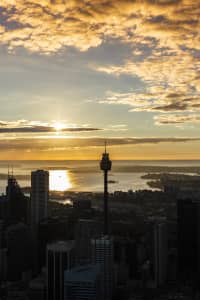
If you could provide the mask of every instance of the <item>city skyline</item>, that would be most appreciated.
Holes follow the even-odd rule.
[[[2,0],[0,4],[0,102],[1,106],[0,121],[0,154],[2,160],[39,159],[91,159],[99,160],[105,140],[107,140],[113,160],[122,159],[200,159],[199,147],[200,143],[199,127],[200,117],[200,102],[199,98],[200,86],[200,41],[199,24],[200,4],[193,0],[137,0],[133,1],[127,0],[93,1],[35,0],[31,2],[27,0]]]

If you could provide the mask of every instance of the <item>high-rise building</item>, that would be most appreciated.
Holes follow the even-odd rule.
[[[110,159],[109,158],[109,153],[107,153],[106,148],[106,143],[105,146],[105,151],[102,155],[102,159],[100,163],[100,169],[103,171],[104,175],[104,235],[108,235],[109,233],[109,219],[108,202],[108,171],[110,171],[112,166],[112,163]]]
[[[131,278],[136,278],[138,269],[137,252],[137,246],[136,242],[128,237],[119,236],[115,236],[114,241],[114,251],[115,273],[115,278],[117,282],[118,285],[120,285],[126,282],[127,282],[128,278],[133,279]]]
[[[64,300],[85,300],[83,299],[92,300],[102,300],[101,291],[102,293],[101,284],[101,267],[98,263],[93,265],[86,265],[79,267],[74,268],[68,271],[65,271],[64,276]]]
[[[27,211],[28,213],[27,204],[27,200],[20,187],[16,179],[13,175],[8,175],[8,180],[6,190],[6,196],[8,207],[8,215],[9,219],[16,222],[21,222],[19,221],[26,222],[27,220]]]
[[[40,269],[45,266],[46,262],[46,250],[47,244],[50,244],[58,240],[70,240],[71,237],[68,222],[68,218],[56,217],[53,217],[46,219],[43,221],[41,221],[38,227],[38,234],[37,238],[38,244],[38,263],[39,269]]]
[[[157,221],[153,226],[153,266],[154,278],[156,286],[160,286],[164,284],[166,280],[167,274],[168,251],[168,242],[167,225],[165,222],[161,222]]]
[[[36,170],[38,171],[33,171],[31,174],[31,225],[34,226],[39,224],[41,220],[42,220],[48,217],[48,211],[49,187],[49,173],[48,171],[40,170]]]
[[[29,281],[28,294],[28,299],[31,300],[46,300],[46,271],[44,268],[41,273],[36,277]]]
[[[7,279],[7,248],[1,248],[0,251],[0,282],[2,281],[6,281]]]
[[[108,236],[103,236],[100,238],[91,240],[92,246],[92,262],[95,264],[99,264],[101,265],[102,281],[102,292],[103,290],[102,300],[108,300],[112,299],[113,279],[113,239]]]
[[[31,236],[30,232],[30,228],[26,225],[22,223],[20,223],[7,227],[5,234],[6,243],[7,251],[7,279],[11,281],[20,280],[22,279],[23,274],[31,272],[33,267],[32,263],[33,259],[33,252]]]
[[[79,219],[75,229],[76,252],[76,260],[79,265],[91,263],[91,240],[93,237],[93,239],[98,237],[102,235],[102,223],[98,222],[97,220],[87,219]]]
[[[194,281],[194,279],[199,278],[200,266],[200,205],[199,201],[194,200],[190,199],[179,199],[177,202],[177,237],[178,245],[177,243],[178,253],[178,267],[179,275],[181,278]]]
[[[143,262],[142,268],[144,272],[143,275],[144,284],[146,285],[147,283],[151,285],[155,288],[159,287],[165,284],[167,278],[168,266],[168,226],[166,218],[150,217],[146,224],[146,240],[148,247],[146,247],[147,250],[146,255],[145,262]]]
[[[47,245],[46,263],[47,271],[47,300],[63,300],[64,294],[64,271],[70,269],[74,266],[74,241],[61,241]]]

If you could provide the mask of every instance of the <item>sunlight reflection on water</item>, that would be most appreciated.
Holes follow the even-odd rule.
[[[66,191],[72,188],[72,183],[70,175],[70,172],[66,170],[51,170],[50,173],[49,182],[50,190],[53,191]]]

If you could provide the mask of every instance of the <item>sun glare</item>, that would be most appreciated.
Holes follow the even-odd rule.
[[[70,176],[69,171],[65,170],[51,170],[50,173],[50,183],[49,181],[50,186],[50,190],[53,191],[64,191],[69,190],[72,186],[71,180]]]
[[[59,131],[65,128],[65,125],[64,124],[60,122],[57,122],[53,124],[54,129],[57,131]]]

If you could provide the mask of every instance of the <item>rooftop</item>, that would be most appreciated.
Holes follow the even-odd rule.
[[[100,264],[88,264],[90,265],[86,265],[78,267],[73,268],[70,270],[65,271],[64,275],[65,281],[70,282],[94,282],[99,274],[100,274],[101,268]]]
[[[50,244],[47,245],[47,249],[53,251],[65,252],[69,251],[74,248],[75,243],[74,240],[71,240],[67,241],[58,241],[54,243]]]

